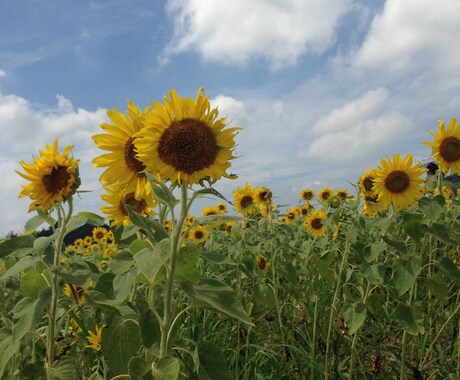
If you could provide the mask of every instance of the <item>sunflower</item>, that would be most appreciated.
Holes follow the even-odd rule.
[[[309,211],[312,207],[310,203],[307,200],[302,207],[301,205],[300,208],[300,214],[304,216],[306,216],[309,212]]]
[[[222,177],[237,178],[233,175],[227,175],[226,171],[231,165],[229,161],[234,158],[233,151],[235,145],[234,138],[239,127],[225,129],[226,118],[218,118],[218,108],[210,109],[209,99],[206,95],[204,89],[200,88],[197,93],[196,99],[179,97],[175,90],[169,90],[170,98],[165,97],[165,105],[155,101],[153,108],[153,112],[146,115],[146,127],[137,133],[134,143],[140,159],[146,166],[146,170],[154,174],[159,174],[161,178],[177,183],[188,185],[198,183],[205,179],[214,182]]]
[[[87,336],[87,339],[90,344],[85,346],[87,348],[91,348],[97,351],[100,351],[101,349],[102,334],[102,330],[105,326],[100,327],[96,325],[95,332],[89,331],[88,330],[89,336]]]
[[[259,255],[257,258],[257,265],[260,270],[265,273],[267,273],[271,264],[264,255]]]
[[[272,192],[267,188],[262,186],[254,189],[255,197],[255,203],[259,205],[260,206],[265,206],[269,204],[271,202],[272,198]]]
[[[92,233],[92,237],[95,242],[102,243],[106,241],[107,239],[107,229],[103,227],[94,227]]]
[[[233,191],[235,209],[244,215],[246,213],[246,209],[250,206],[254,204],[256,199],[256,195],[254,189],[247,182],[243,188],[239,187]]]
[[[190,225],[194,222],[195,216],[193,214],[189,214],[186,216],[185,223],[186,225]]]
[[[198,226],[191,228],[188,233],[187,238],[197,243],[202,243],[206,241],[209,235],[209,232],[203,226],[199,225]]]
[[[315,197],[315,193],[310,189],[302,189],[299,193],[300,197],[304,200],[308,202],[309,201]]]
[[[301,208],[297,206],[298,207],[294,207],[286,211],[286,222],[291,224],[295,223],[296,218],[301,214]]]
[[[439,121],[438,132],[434,134],[430,129],[429,131],[435,138],[435,142],[424,142],[423,144],[432,147],[433,153],[433,157],[437,162],[442,172],[446,173],[450,168],[451,174],[460,174],[460,128],[456,118],[452,118],[447,128],[445,127],[443,119]]]
[[[152,208],[154,205],[152,198],[142,199],[136,199],[134,193],[121,190],[122,189],[114,189],[110,187],[106,187],[107,194],[102,194],[101,199],[105,202],[109,204],[109,206],[104,206],[100,207],[100,210],[107,215],[106,220],[112,220],[111,224],[115,226],[118,225],[123,225],[125,226],[131,223],[126,209],[124,203],[129,204],[135,212],[145,216],[152,213]]]
[[[115,187],[122,187],[128,192],[133,192],[138,200],[153,197],[151,185],[144,172],[146,166],[136,157],[136,149],[134,143],[136,139],[134,135],[144,127],[143,120],[145,114],[132,102],[128,101],[127,117],[116,109],[108,110],[107,114],[113,124],[104,123],[99,126],[108,133],[93,135],[93,139],[99,148],[109,152],[101,155],[93,159],[94,167],[107,167],[100,177],[100,180],[104,187],[108,186]],[[149,113],[148,108],[145,113]]]
[[[362,194],[362,198],[363,204],[362,214],[366,216],[373,217],[373,218],[378,217],[379,213],[383,210],[383,208],[378,202],[378,195],[371,196]]]
[[[216,215],[221,214],[220,210],[215,206],[207,206],[203,208],[202,211],[201,215],[204,216]]]
[[[78,286],[74,286],[66,282],[64,285],[64,294],[68,297],[75,297],[78,304],[82,303],[85,299],[85,295],[86,289],[82,287]]]
[[[348,189],[346,188],[344,189],[338,189],[335,191],[335,195],[339,197],[342,201],[346,201],[348,199],[349,195]]]
[[[225,214],[227,211],[227,205],[225,203],[221,202],[219,202],[216,207],[218,210],[220,214]]]
[[[375,194],[374,187],[375,171],[368,168],[363,175],[359,178],[359,181],[358,185],[362,193],[367,196],[372,196]]]
[[[401,162],[400,154],[395,154],[392,161],[387,155],[387,159],[381,159],[380,165],[376,170],[376,177],[374,181],[374,188],[377,195],[378,193],[378,203],[386,208],[392,203],[396,211],[398,211],[415,203],[423,194],[423,188],[421,185],[425,180],[421,177],[425,172],[424,168],[418,163],[414,165],[412,155],[408,154]]]
[[[326,227],[323,223],[326,217],[325,211],[321,210],[313,210],[305,219],[304,224],[307,230],[312,236],[319,237],[326,235]]]
[[[333,190],[332,189],[328,187],[324,187],[323,190],[322,188],[318,194],[318,198],[320,202],[324,202],[328,200],[329,197],[333,194]]]
[[[225,224],[225,232],[227,236],[231,236],[232,229],[234,225],[237,225],[237,222],[235,221],[227,221]]]
[[[29,207],[29,212],[40,209],[47,213],[53,205],[59,202],[67,200],[77,189],[80,184],[78,172],[78,163],[80,162],[69,155],[74,146],[66,146],[63,150],[62,154],[59,153],[58,144],[57,138],[51,146],[46,144],[46,151],[39,151],[40,156],[34,158],[34,163],[19,162],[25,171],[25,173],[15,172],[30,182],[22,186],[22,190],[18,197],[29,197],[33,200]]]
[[[340,206],[342,204],[343,200],[344,199],[337,194],[333,194],[328,198],[326,203],[332,208],[336,208]]]

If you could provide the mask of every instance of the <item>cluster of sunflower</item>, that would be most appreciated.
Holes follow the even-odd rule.
[[[108,205],[101,208],[114,225],[121,224],[126,225],[130,223],[125,203],[139,214],[149,215],[157,204],[148,178],[147,173],[164,181],[171,181],[172,186],[198,184],[205,180],[212,184],[223,177],[236,178],[236,176],[227,173],[233,155],[235,131],[240,128],[225,128],[226,118],[219,118],[217,109],[211,109],[209,99],[206,95],[204,89],[200,88],[195,99],[180,97],[173,89],[169,93],[169,97],[164,97],[164,104],[157,102],[141,111],[133,102],[129,101],[126,116],[115,109],[106,112],[112,123],[104,123],[99,126],[107,133],[94,135],[93,139],[99,148],[108,152],[93,159],[94,167],[106,168],[99,178],[107,193],[101,197]]]
[[[388,156],[380,161],[380,165],[374,169],[368,169],[360,178],[358,183],[363,203],[363,214],[374,217],[391,205],[397,211],[410,207],[427,192],[424,186],[425,180],[422,176],[426,173],[426,169],[409,154],[402,158],[398,153],[391,158]],[[439,122],[437,134],[429,130],[435,139],[433,142],[423,142],[432,148],[432,155],[440,170],[438,174],[441,178],[447,174],[460,175],[460,127],[456,118],[452,118],[447,128],[442,120]],[[442,187],[436,191],[448,198],[452,197],[453,191],[447,187]]]
[[[112,231],[103,227],[94,227],[92,231],[92,235],[77,239],[65,249],[65,254],[61,260],[64,263],[70,260],[71,257],[76,255],[81,256],[90,256],[96,260],[99,267],[104,270],[107,266],[110,259],[114,257],[119,251],[118,247],[115,241]]]
[[[269,217],[271,213],[276,207],[272,202],[272,192],[266,187],[253,187],[246,183],[244,187],[237,187],[233,192],[235,210],[240,213],[245,217],[252,219],[258,219],[262,217]]]

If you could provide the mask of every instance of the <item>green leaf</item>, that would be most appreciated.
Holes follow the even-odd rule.
[[[146,301],[142,299],[137,302],[137,304],[140,310],[138,314],[139,318],[139,324],[142,341],[144,346],[150,349],[158,347],[159,349],[159,345],[161,337],[161,333],[159,325],[153,313],[150,309]]]
[[[387,247],[387,245],[383,242],[379,241],[365,247],[363,251],[363,255],[364,259],[368,262],[371,262],[377,260],[379,256],[382,252],[384,252]]]
[[[161,358],[156,364],[153,370],[153,376],[155,380],[174,380],[178,379],[180,371],[180,366],[179,362],[175,357],[167,355]]]
[[[407,253],[407,248],[406,243],[399,238],[395,239],[392,239],[386,236],[382,236],[383,240],[390,246],[394,248],[399,252],[404,254]]]
[[[38,257],[35,257],[28,255],[19,260],[11,267],[4,273],[0,276],[0,281],[4,280],[16,275],[29,268],[39,261]]]
[[[101,349],[103,354],[107,359],[111,370],[115,375],[128,373],[128,364],[130,360],[137,352],[141,345],[141,340],[139,327],[136,321],[132,319],[121,319],[103,330],[102,335]]]
[[[233,378],[229,370],[223,353],[219,346],[212,342],[208,341],[202,341],[198,343],[197,350],[197,354],[200,377],[212,380],[232,380]]]
[[[51,288],[48,287],[40,291],[38,299],[35,300],[29,297],[23,298],[15,305],[13,312],[13,341],[16,342],[18,341],[37,324],[41,322],[43,318],[43,312],[51,297]]]
[[[396,263],[396,267],[394,269],[394,283],[399,295],[400,296],[407,292],[411,288],[415,282],[422,269],[422,265],[421,258],[417,256],[412,256],[407,259],[402,259]]]
[[[52,268],[52,272],[56,274],[62,278],[66,281],[72,284],[79,286],[84,286],[89,280],[93,278],[95,274],[93,269],[88,262],[84,261],[71,262],[68,270],[63,269],[60,265]]]
[[[34,299],[38,299],[39,293],[43,289],[49,286],[43,274],[39,273],[33,269],[28,271],[23,275],[21,279],[20,286],[21,294],[25,297],[29,297]]]
[[[426,231],[434,236],[439,240],[445,243],[450,243],[451,239],[449,235],[449,231],[447,227],[443,224],[439,223],[433,223],[432,225],[426,228]]]
[[[377,263],[363,269],[363,274],[370,283],[374,285],[383,285],[384,283],[386,268],[384,264],[382,263]]]
[[[90,212],[83,211],[75,215],[75,218],[82,218],[86,219],[86,223],[90,224],[94,226],[102,226],[105,222],[104,218],[97,214]]]
[[[421,225],[423,218],[423,214],[415,213],[410,213],[408,212],[403,214],[403,219],[402,226],[405,232],[413,239],[417,242],[419,242],[423,235],[422,228],[421,230]]]
[[[367,310],[366,306],[362,303],[354,303],[356,304],[349,305],[343,314],[348,327],[348,333],[351,335],[358,331],[358,330],[364,323],[366,318]]]
[[[132,357],[128,364],[128,373],[130,377],[130,380],[140,380],[153,379],[151,372],[151,364],[146,362],[145,360],[139,357]]]
[[[169,239],[164,239],[156,245],[154,249],[150,248],[145,248],[141,250],[134,255],[134,259],[138,266],[140,271],[147,279],[151,283],[153,283],[158,272],[163,265],[169,260],[170,256],[170,244]]]
[[[123,231],[121,235],[121,240],[124,240],[129,238],[135,235],[140,229],[141,228],[133,224],[127,224],[123,229]]]
[[[436,220],[440,216],[444,209],[445,204],[445,200],[442,195],[438,195],[432,198],[423,197],[419,200],[418,204],[420,208],[427,218],[431,220]]]
[[[227,202],[228,203],[230,203],[222,194],[213,188],[203,188],[194,192],[192,197],[195,198],[197,198],[208,195],[212,195],[217,197]]]
[[[199,245],[191,245],[180,248],[179,255],[177,262],[175,272],[175,278],[178,279],[188,280],[194,283],[198,283],[201,277],[200,272],[195,268],[200,256],[202,247]]]
[[[156,198],[159,202],[168,206],[172,208],[179,202],[174,196],[172,192],[163,182],[159,180],[149,173],[145,173],[147,177],[151,183],[152,189],[155,194]]]
[[[33,245],[35,238],[31,235],[25,235],[21,236],[5,240],[5,241],[0,243],[0,259],[3,259],[9,256],[19,256],[17,257],[24,256],[30,254],[33,250]]]
[[[127,251],[122,251],[110,260],[109,265],[110,269],[116,274],[122,274],[126,272],[131,268],[134,263],[133,257],[131,253]]]
[[[196,224],[201,224],[199,225],[207,224],[224,223],[230,221],[238,221],[249,220],[247,219],[239,216],[220,214],[213,214],[215,215],[210,215],[206,216],[198,217],[195,218],[193,223]]]
[[[33,246],[35,251],[39,256],[43,255],[45,251],[58,237],[59,232],[55,232],[55,233],[49,236],[45,237],[40,237],[36,239],[35,240]]]
[[[201,279],[200,283],[195,285],[189,281],[176,281],[179,285],[192,300],[197,301],[196,305],[210,308],[221,312],[250,325],[253,325],[236,294],[233,289],[226,284],[216,279],[207,279]]]
[[[457,267],[457,266],[451,259],[447,257],[444,257],[440,260],[439,265],[441,269],[444,274],[458,285],[460,285],[460,271]]]
[[[129,295],[136,277],[136,273],[132,272],[125,273],[113,276],[108,276],[110,273],[105,273],[101,276],[94,289],[87,292],[87,300],[93,303],[115,307],[121,305]]]
[[[430,278],[426,279],[426,282],[430,290],[436,298],[438,298],[444,305],[447,304],[450,296],[449,288],[447,284],[442,280],[443,279],[439,277],[437,278]]]
[[[201,257],[210,262],[214,264],[221,265],[237,265],[236,263],[231,260],[228,256],[218,252],[208,251],[202,251],[201,256]]]
[[[412,335],[417,335],[424,332],[424,328],[417,320],[415,309],[411,306],[404,303],[399,303],[396,308],[394,312],[394,316],[398,321],[405,331]]]
[[[77,364],[72,356],[66,356],[65,358],[61,358],[58,362],[54,363],[52,367],[48,369],[48,379],[53,380],[63,380],[76,379],[77,377],[76,366]]]
[[[30,232],[34,231],[37,228],[48,221],[43,216],[39,214],[33,217],[26,222],[24,227],[25,231]]]
[[[20,340],[13,341],[12,331],[7,328],[2,328],[0,331],[0,351],[2,354],[0,357],[0,378],[3,378],[3,373],[9,361],[18,350],[19,352],[20,344]]]
[[[158,242],[170,236],[162,224],[148,216],[143,216],[135,212],[132,207],[125,203],[125,208],[127,211],[131,221],[134,225],[138,226],[143,233],[152,241]]]

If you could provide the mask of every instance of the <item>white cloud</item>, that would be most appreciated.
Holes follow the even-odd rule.
[[[100,173],[91,169],[91,159],[99,154],[90,136],[99,131],[98,123],[106,121],[105,110],[88,111],[83,109],[74,110],[72,103],[61,95],[57,95],[57,106],[51,110],[45,110],[35,107],[28,101],[21,97],[13,95],[4,95],[0,94],[0,124],[2,128],[2,138],[0,142],[0,177],[2,181],[2,196],[0,200],[0,208],[3,213],[0,223],[0,236],[10,231],[22,232],[25,221],[31,216],[27,214],[30,199],[26,198],[18,199],[21,187],[25,182],[14,170],[22,171],[19,161],[32,162],[32,157],[38,155],[38,149],[43,150],[46,143],[50,144],[58,137],[60,149],[67,145],[74,145],[73,156],[81,161],[80,170],[82,178],[82,188],[87,189],[93,188]],[[86,207],[87,203],[83,204],[77,204],[77,209]],[[94,203],[95,196],[90,196],[90,204]]]
[[[205,60],[229,64],[245,64],[255,58],[265,58],[273,69],[296,64],[299,58],[306,53],[320,54],[334,42],[336,29],[339,19],[350,10],[351,0],[287,0],[282,2],[269,0],[219,0],[168,0],[167,11],[173,19],[174,27],[174,34],[162,57],[166,61],[171,55],[191,50],[198,51]]]
[[[314,132],[322,133],[346,129],[366,118],[375,112],[377,108],[385,102],[389,94],[387,88],[377,88],[379,89],[369,91],[359,98],[348,102],[343,106],[334,110],[327,115],[322,117],[313,125],[312,130]]]
[[[6,77],[6,72],[5,71],[0,69],[0,78]]]
[[[318,162],[325,163],[343,163],[349,161],[365,161],[370,156],[373,160],[377,154],[389,153],[392,149],[391,144],[401,140],[406,134],[412,131],[414,127],[414,123],[399,112],[394,111],[389,113],[375,118],[367,119],[351,127],[325,134],[314,140],[306,150],[299,151],[299,158],[305,158],[314,159]]]
[[[453,41],[460,41],[460,2],[456,0],[445,0],[434,3],[430,0],[387,0],[384,7],[383,11],[374,18],[370,29],[362,45],[353,58],[353,66],[359,70],[366,69],[379,69],[395,73],[416,73],[425,70],[433,70],[426,79],[435,75],[456,80],[460,64],[460,50],[453,46]]]

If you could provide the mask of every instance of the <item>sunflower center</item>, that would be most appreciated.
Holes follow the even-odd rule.
[[[66,166],[57,166],[57,168],[53,168],[51,173],[43,176],[42,181],[46,189],[49,194],[56,194],[63,189],[68,185],[71,177],[71,175],[68,171]]]
[[[197,172],[210,166],[215,162],[219,149],[216,138],[211,128],[205,122],[190,118],[173,122],[163,133],[160,139],[158,147],[158,152],[159,156],[163,161],[172,166],[177,170],[190,174]]]
[[[323,200],[327,200],[330,196],[331,194],[328,192],[326,191],[322,193],[321,196]]]
[[[124,198],[124,203],[121,200],[120,204],[120,211],[121,211],[123,215],[128,216],[128,213],[124,205],[124,204],[125,203],[129,205],[134,211],[140,214],[142,214],[145,210],[147,205],[145,201],[146,200],[136,200],[134,196],[134,193],[128,193]]]
[[[248,208],[252,203],[253,205],[253,198],[251,196],[245,195],[247,196],[242,197],[240,203],[241,207],[244,208]]]
[[[404,171],[399,170],[395,170],[388,174],[385,180],[385,188],[392,193],[401,193],[405,191],[409,187],[410,183],[410,179],[408,174]]]
[[[265,257],[262,257],[262,256],[258,258],[258,260],[257,264],[260,270],[264,270],[266,267],[266,261]]]
[[[313,218],[311,222],[311,227],[316,230],[320,230],[323,226],[321,218]]]
[[[460,140],[454,136],[449,136],[442,141],[440,145],[439,152],[442,158],[449,163],[457,161],[460,157]]]
[[[371,191],[373,188],[373,181],[371,177],[367,177],[363,180],[363,184],[364,188],[368,191]]]
[[[204,236],[203,232],[198,230],[199,231],[195,231],[195,238],[198,239],[198,240],[203,238]]]
[[[126,143],[124,149],[124,159],[127,167],[132,171],[138,173],[144,171],[146,167],[143,163],[136,158],[136,154],[135,147],[133,143],[135,138],[131,137],[130,137]]]

